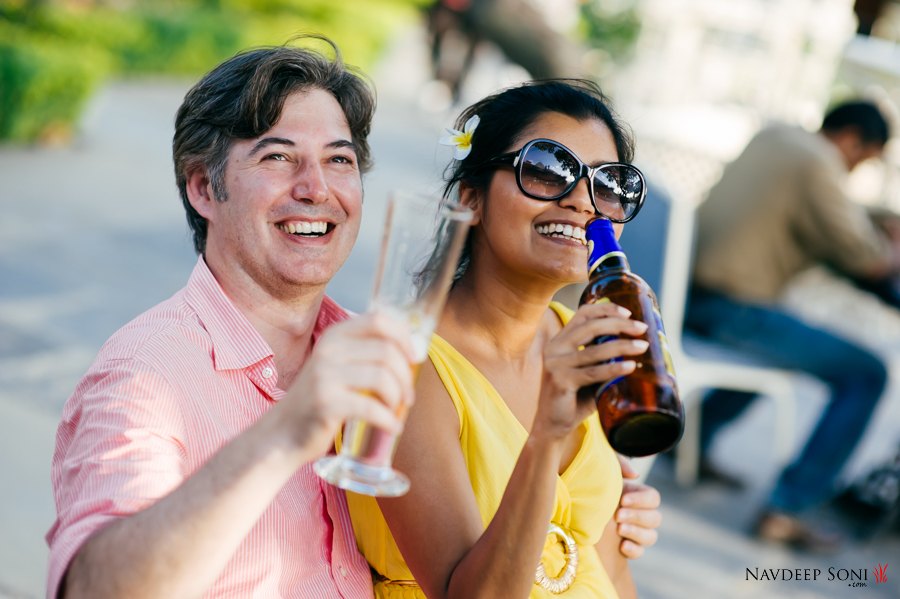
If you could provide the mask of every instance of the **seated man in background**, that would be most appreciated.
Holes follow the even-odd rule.
[[[826,384],[831,395],[820,419],[794,461],[781,473],[755,527],[758,536],[807,549],[834,548],[839,538],[815,528],[801,518],[804,512],[830,499],[839,473],[857,445],[886,386],[887,370],[881,359],[858,344],[800,319],[777,306],[780,296],[795,275],[815,264],[824,264],[848,276],[880,287],[900,270],[900,237],[877,225],[865,209],[847,198],[842,185],[848,172],[863,161],[880,155],[889,136],[887,121],[875,105],[862,100],[841,104],[828,112],[818,133],[786,125],[774,125],[759,132],[735,161],[729,164],[698,210],[696,259],[685,325],[690,330],[752,356],[766,365],[809,373]],[[714,389],[702,405],[701,451],[707,450],[717,432],[743,412],[755,400],[755,394]],[[704,458],[701,464],[701,477],[733,481]]]

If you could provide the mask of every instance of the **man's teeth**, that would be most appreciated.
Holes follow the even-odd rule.
[[[312,222],[303,221],[276,225],[279,229],[287,233],[293,234],[312,235],[319,235],[327,233],[328,224],[323,221],[318,221]]]
[[[582,228],[568,224],[556,223],[537,225],[536,229],[539,234],[548,236],[575,240],[579,242],[583,245],[587,245],[585,237],[585,232]]]

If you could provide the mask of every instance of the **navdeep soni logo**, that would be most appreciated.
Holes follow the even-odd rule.
[[[745,569],[745,580],[752,582],[786,582],[790,583],[803,582],[824,582],[834,584],[840,584],[853,588],[863,588],[885,584],[888,580],[888,563],[880,563],[873,566],[848,568],[848,567],[808,568],[775,568],[749,567]]]

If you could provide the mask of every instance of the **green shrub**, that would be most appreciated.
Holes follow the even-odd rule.
[[[74,125],[87,99],[104,77],[111,73],[121,76],[137,74],[199,75],[239,50],[249,47],[284,43],[297,34],[315,32],[330,36],[339,46],[347,63],[369,70],[398,27],[417,18],[416,8],[426,0],[197,0],[158,0],[152,3],[135,2],[130,10],[115,9],[104,3],[73,6],[47,0],[39,3],[21,2],[0,2],[0,140],[29,141],[48,136],[53,131],[67,131]]]
[[[141,12],[136,15],[145,26],[148,34],[142,45],[122,48],[124,58],[123,71],[127,73],[157,73],[186,75],[202,73],[240,48],[242,40],[241,30],[246,24],[246,18],[214,11],[188,9],[175,12],[165,13],[151,11]]]
[[[45,7],[28,13],[21,21],[30,31],[78,45],[82,48],[88,48],[108,54],[110,61],[115,69],[119,71],[126,69],[128,64],[123,60],[128,54],[123,49],[149,47],[151,40],[148,28],[142,19],[138,19],[130,13],[101,8],[85,11],[75,11]]]
[[[606,3],[600,0],[589,0],[580,4],[580,28],[585,41],[590,45],[596,48],[601,48],[612,56],[621,57],[627,56],[631,51],[640,32],[640,22],[634,2]]]
[[[98,83],[108,71],[110,61],[103,54],[44,36],[29,33],[10,25],[0,23],[0,138],[20,142],[66,138],[79,117],[84,106]]]

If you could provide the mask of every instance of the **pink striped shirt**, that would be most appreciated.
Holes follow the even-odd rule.
[[[271,349],[242,313],[229,301],[201,257],[184,289],[131,322],[110,337],[66,404],[58,431],[51,473],[58,518],[46,536],[50,549],[47,597],[55,597],[60,580],[75,553],[91,534],[115,519],[138,512],[172,491],[230,440],[252,424],[282,396]],[[323,483],[307,463],[285,484],[206,595],[212,597],[372,597],[370,570],[356,547],[343,492]],[[324,328],[348,317],[346,312],[326,296],[321,307],[313,336],[314,342]]]

